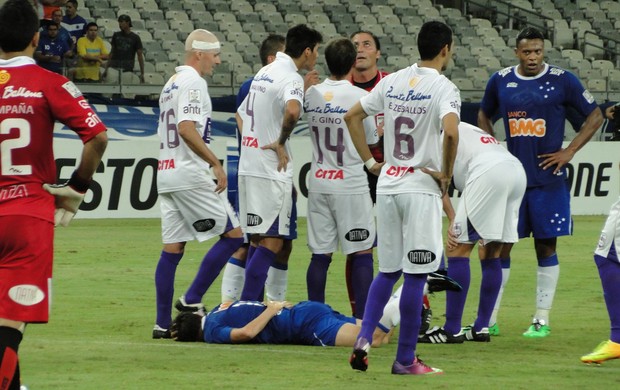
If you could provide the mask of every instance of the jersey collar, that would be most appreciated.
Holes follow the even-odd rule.
[[[0,59],[0,64],[2,64],[2,67],[16,67],[26,65],[36,64],[35,60],[33,58],[26,56],[19,56],[6,60]]]
[[[513,71],[516,77],[522,80],[534,80],[539,78],[543,76],[547,73],[549,69],[549,65],[546,63],[544,63],[543,70],[538,74],[534,76],[525,76],[521,75],[518,71],[519,65],[514,66]]]

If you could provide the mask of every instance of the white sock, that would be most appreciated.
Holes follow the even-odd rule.
[[[228,262],[224,269],[221,287],[221,298],[222,302],[231,302],[239,299],[242,291],[245,279],[245,268],[235,264]]]
[[[399,324],[400,320],[400,315],[399,304],[400,298],[402,291],[402,284],[392,295],[389,300],[384,309],[383,314],[379,322],[379,323],[385,327],[389,330],[395,327]]]
[[[537,309],[535,317],[540,320],[544,320],[547,325],[549,324],[549,311],[551,310],[560,271],[559,265],[555,265],[546,267],[538,267],[537,276]]]
[[[489,322],[489,327],[497,323],[497,317],[500,307],[502,296],[503,296],[504,288],[508,281],[510,276],[510,268],[502,268],[502,282],[500,290]]]
[[[274,301],[284,301],[286,296],[287,288],[288,274],[288,270],[284,270],[272,267],[269,267],[268,274],[265,285],[265,295],[267,300]]]

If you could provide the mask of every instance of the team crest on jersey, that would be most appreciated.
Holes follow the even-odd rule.
[[[331,101],[333,99],[334,95],[332,91],[327,91],[323,96],[323,98],[327,101]]]
[[[584,90],[583,94],[582,95],[586,101],[590,104],[591,104],[594,102],[594,98],[592,94],[587,90]]]
[[[73,82],[69,81],[62,85],[62,86],[72,97],[77,98],[81,96],[83,96],[82,95],[81,91],[77,88]]]
[[[414,87],[418,84],[419,80],[419,77],[416,76],[409,80],[409,85],[412,89]]]
[[[190,89],[189,92],[189,102],[192,103],[200,103],[201,99],[201,97],[200,90],[196,89]]]
[[[9,72],[5,70],[1,70],[3,71],[0,71],[0,84],[5,84],[10,80],[11,76]]]

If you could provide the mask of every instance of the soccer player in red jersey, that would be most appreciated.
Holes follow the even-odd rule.
[[[20,381],[17,351],[27,323],[48,323],[52,275],[54,223],[66,226],[77,211],[107,145],[106,128],[73,83],[64,77],[37,66],[32,57],[39,41],[39,19],[31,3],[21,0],[8,0],[0,9],[0,153],[0,389],[19,389]],[[49,185],[56,181],[56,169],[53,152],[53,128],[56,119],[75,131],[84,144],[80,163],[68,182],[62,185]]]

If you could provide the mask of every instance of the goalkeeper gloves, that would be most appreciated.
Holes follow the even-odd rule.
[[[55,204],[56,208],[55,215],[55,225],[68,226],[70,222],[77,212],[79,207],[83,200],[86,192],[89,188],[90,180],[85,180],[79,177],[76,171],[74,171],[70,179],[65,184],[43,184],[44,189],[55,197]]]

